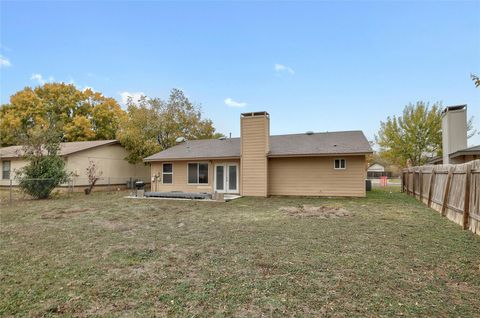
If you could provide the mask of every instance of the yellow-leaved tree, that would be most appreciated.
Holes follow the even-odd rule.
[[[115,99],[107,97],[90,89],[82,91],[76,88],[73,84],[59,83],[47,83],[34,88],[27,87],[11,96],[10,102],[1,106],[0,111],[0,144],[4,146],[20,144],[23,137],[32,129],[39,127],[53,129],[59,132],[63,141],[78,141],[108,139],[114,139],[120,124],[127,116]]]

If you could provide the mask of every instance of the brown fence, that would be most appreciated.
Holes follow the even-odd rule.
[[[476,160],[464,164],[436,165],[412,167],[402,171],[402,191],[414,196],[449,219],[469,230],[480,235],[480,160]]]

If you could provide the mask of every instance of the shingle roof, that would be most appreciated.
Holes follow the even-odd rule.
[[[310,135],[304,134],[278,135],[270,136],[270,148],[269,157],[282,156],[299,156],[303,155],[308,156],[338,154],[363,154],[372,152],[370,145],[362,131],[346,131],[342,132],[335,132],[315,133]],[[228,138],[223,140],[215,139],[187,141],[148,157],[143,161],[154,161],[178,159],[213,158],[240,158],[240,138]]]
[[[117,140],[99,140],[95,141],[90,141],[68,142],[61,142],[59,156],[66,156],[78,152],[97,147],[112,144],[116,144],[120,142]],[[10,146],[6,147],[0,148],[0,158],[15,158],[22,157],[23,153],[23,146]]]
[[[373,151],[362,131],[343,131],[341,132],[333,132],[315,133],[311,135],[304,134],[284,135],[270,136],[270,151],[269,156],[296,155],[317,155],[340,154],[369,153]]]
[[[480,145],[476,146],[473,146],[468,148],[462,149],[450,154],[449,156],[450,158],[454,158],[463,155],[476,155],[480,154]]]

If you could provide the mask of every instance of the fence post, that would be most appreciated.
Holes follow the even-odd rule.
[[[414,199],[415,197],[415,169],[413,169],[412,174],[413,172],[412,183],[412,192]]]
[[[419,170],[419,191],[420,201],[423,202],[423,176],[422,167],[420,167]]]
[[[432,199],[434,186],[436,172],[435,168],[433,166],[430,178],[429,191],[428,196],[428,200],[427,204],[430,209],[431,206]]]
[[[441,212],[442,216],[445,216],[448,202],[449,194],[450,190],[450,186],[454,168],[453,166],[449,169],[446,182],[444,195],[442,207]]]
[[[410,169],[408,169],[407,172],[407,194],[410,195]]]
[[[9,204],[12,205],[12,179],[9,179]]]
[[[470,193],[470,185],[471,165],[469,164],[468,163],[466,169],[465,174],[466,172],[465,179],[465,194],[464,201],[463,222],[463,228],[464,230],[468,229],[469,225],[469,213]]]
[[[108,191],[110,194],[111,190],[110,181],[110,177],[108,177]]]
[[[407,194],[408,196],[408,169],[405,173],[405,178],[404,183],[405,187],[405,191]]]
[[[402,169],[401,185],[401,191],[403,194],[404,190],[404,173]]]

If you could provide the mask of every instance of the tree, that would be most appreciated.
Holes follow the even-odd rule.
[[[435,103],[431,108],[428,103],[418,102],[414,105],[410,104],[404,108],[402,116],[398,117],[388,117],[386,122],[381,122],[381,127],[377,137],[375,137],[377,143],[380,147],[380,155],[389,161],[402,167],[406,166],[408,159],[414,165],[419,165],[423,164],[431,157],[437,155],[441,155],[442,140],[441,125],[441,104]]]
[[[474,82],[476,87],[480,87],[480,79],[477,75],[473,74],[471,74],[471,78]]]
[[[145,96],[136,103],[131,100],[128,101],[128,117],[117,135],[117,137],[129,153],[127,160],[131,163],[136,163],[141,162],[143,158],[175,145],[176,141],[178,137],[183,137],[188,140],[217,138],[223,135],[216,133],[212,121],[208,119],[203,119],[200,107],[191,103],[181,90],[174,88],[171,92],[168,100],[164,101],[159,98],[148,99]]]
[[[401,117],[388,117],[386,122],[381,122],[381,127],[379,133],[375,138],[377,143],[380,147],[379,155],[389,162],[400,167],[405,167],[408,160],[413,166],[425,164],[432,157],[442,155],[442,107],[441,103],[434,103],[431,108],[428,103],[418,102],[415,105],[411,104],[405,106]],[[473,128],[473,116],[467,121],[467,138],[473,136],[476,132]]]
[[[21,144],[18,136],[23,135],[30,129],[37,127],[42,127],[59,131],[62,141],[76,141],[106,139],[114,139],[120,123],[126,115],[116,101],[90,89],[80,91],[73,84],[57,83],[49,83],[33,88],[27,87],[11,96],[9,103],[1,106],[0,111],[0,129],[2,133],[0,137],[0,142],[2,146]]]
[[[22,136],[24,145],[23,148],[23,156],[28,160],[28,164],[16,173],[16,178],[19,182],[20,188],[26,193],[37,199],[41,199],[48,198],[55,187],[67,181],[69,175],[65,170],[65,163],[58,153],[60,149],[60,136],[55,130],[51,130],[47,128],[38,126],[29,130],[27,134]]]
[[[90,194],[94,187],[96,183],[99,179],[103,173],[102,171],[98,169],[98,165],[92,160],[89,160],[89,165],[86,169],[86,173],[88,178],[89,185],[90,186],[84,190],[85,194]]]

